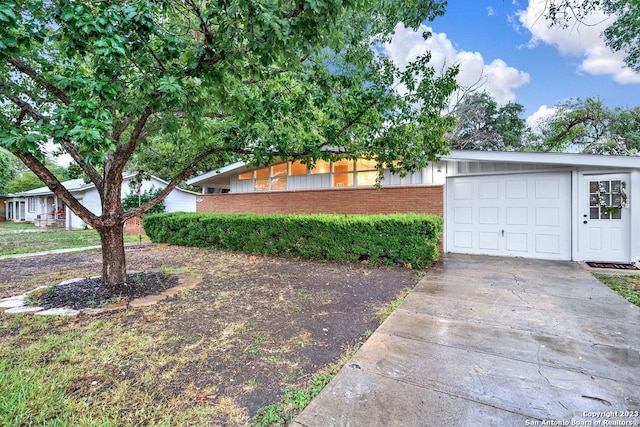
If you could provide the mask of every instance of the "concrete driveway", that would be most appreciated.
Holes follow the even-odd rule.
[[[576,263],[476,256],[448,255],[440,265],[430,270],[400,306],[378,329],[324,390],[293,422],[292,426],[425,426],[640,425],[640,308],[632,305],[592,277],[590,273]]]

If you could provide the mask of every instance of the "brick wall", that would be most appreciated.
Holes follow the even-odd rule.
[[[438,185],[419,186],[385,187],[379,190],[373,189],[338,189],[260,193],[243,193],[205,194],[198,196],[203,199],[197,206],[197,212],[254,213],[330,213],[353,214],[394,213],[404,213],[411,212],[443,215],[443,185]]]

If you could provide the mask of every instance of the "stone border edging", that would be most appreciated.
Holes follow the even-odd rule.
[[[98,314],[106,312],[122,310],[131,307],[143,307],[153,305],[168,298],[177,295],[180,291],[193,288],[202,282],[202,276],[190,274],[180,274],[178,277],[178,285],[165,290],[161,293],[138,298],[131,301],[111,304],[97,308],[91,308],[76,310],[65,307],[46,309],[42,307],[28,306],[25,303],[29,294],[40,289],[48,288],[51,286],[41,286],[30,291],[16,296],[0,299],[0,310],[4,309],[4,313],[11,314],[57,315],[60,316],[76,316],[81,313],[86,314]]]

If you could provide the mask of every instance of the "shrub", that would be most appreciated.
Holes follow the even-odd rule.
[[[422,268],[431,264],[439,255],[438,247],[442,229],[442,218],[434,215],[408,214],[378,215],[332,215],[328,214],[306,215],[277,215],[198,213],[170,213],[144,217],[144,228],[152,241],[188,246],[207,247],[256,253],[354,262],[363,261],[377,265],[403,265],[415,268]]]

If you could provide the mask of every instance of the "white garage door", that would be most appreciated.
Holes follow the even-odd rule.
[[[447,178],[446,187],[445,240],[447,252],[565,260],[571,260],[571,176],[569,172],[563,173],[546,173],[516,174],[503,175]]]

